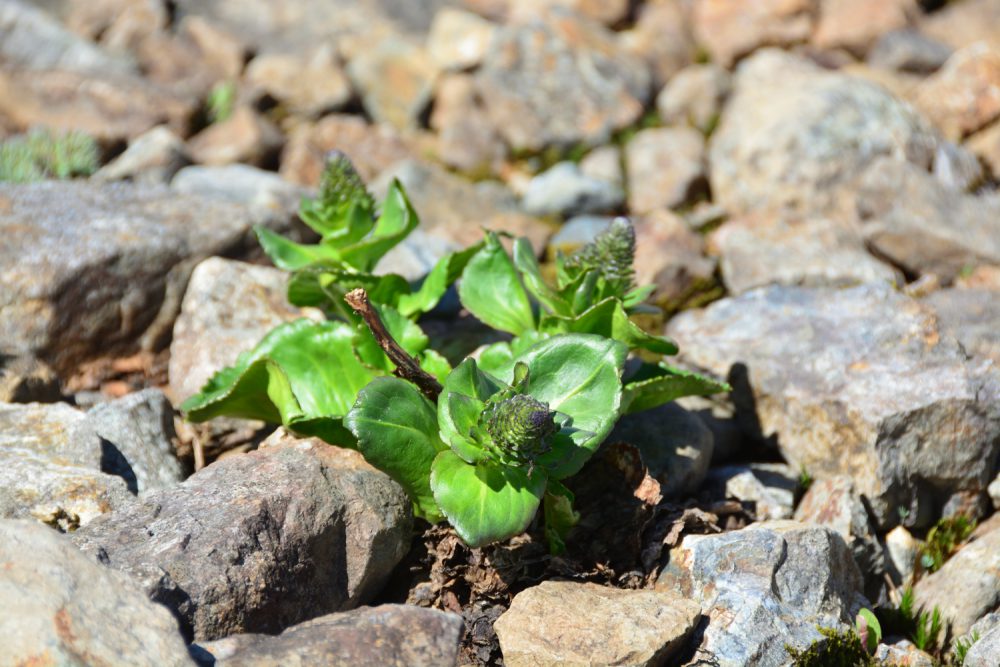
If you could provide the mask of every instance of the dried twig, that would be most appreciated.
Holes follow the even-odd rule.
[[[345,300],[352,309],[360,315],[384,352],[396,366],[394,374],[403,379],[412,382],[431,400],[435,402],[443,388],[436,378],[421,369],[418,361],[402,349],[385,327],[372,305],[364,288],[357,288],[345,294]]]

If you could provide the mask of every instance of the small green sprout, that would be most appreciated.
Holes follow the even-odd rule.
[[[961,545],[972,533],[976,526],[976,521],[963,515],[957,515],[952,517],[942,518],[928,533],[926,541],[921,550],[919,560],[921,567],[927,572],[933,573],[940,569],[943,565],[958,549]]]
[[[960,666],[964,664],[966,656],[969,650],[980,638],[978,632],[973,631],[969,636],[956,638],[954,642],[952,651],[953,655],[953,664]]]
[[[0,181],[17,182],[31,182],[48,178],[65,179],[81,176],[89,176],[99,168],[99,148],[93,137],[78,131],[56,133],[47,129],[34,129],[27,134],[9,138],[0,145]]]
[[[819,627],[818,631],[824,636],[802,651],[790,646],[785,646],[796,667],[873,667],[878,664],[867,652],[859,636],[852,630],[838,631],[829,628]]]
[[[237,87],[233,80],[218,81],[209,92],[205,105],[205,111],[208,121],[212,124],[224,122],[231,117],[235,108]]]

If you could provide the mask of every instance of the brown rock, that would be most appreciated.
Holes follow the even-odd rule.
[[[1000,122],[996,122],[988,127],[979,131],[972,135],[965,141],[964,146],[978,156],[990,170],[995,179],[1000,177]]]
[[[331,47],[323,46],[309,53],[301,54],[268,53],[257,56],[248,66],[245,76],[245,84],[250,88],[249,95],[254,98],[266,95],[296,114],[313,117],[318,117],[326,112],[341,109],[353,97],[350,83],[340,66]]]
[[[272,159],[280,150],[283,139],[280,131],[271,122],[248,107],[239,106],[228,119],[211,125],[188,141],[188,151],[193,160],[197,163],[208,165],[223,165],[239,162],[261,165]]]
[[[628,205],[632,213],[640,214],[663,208],[675,208],[692,201],[705,191],[704,138],[698,131],[687,127],[675,128],[656,128],[643,130],[637,133],[625,147],[625,164],[629,182]]]
[[[463,70],[478,66],[482,61],[493,39],[497,26],[474,13],[455,8],[444,8],[435,15],[427,40],[427,49],[430,56],[437,66],[445,70]]]
[[[960,49],[982,40],[1000,48],[1000,6],[993,0],[964,0],[960,2],[950,2],[938,11],[926,15],[920,25],[921,31],[934,38],[956,49]]]
[[[883,0],[879,2],[871,2],[867,0],[819,0],[819,19],[812,40],[817,47],[824,49],[845,49],[861,58],[882,34],[907,26],[920,12],[916,0]]]
[[[470,173],[481,173],[492,169],[493,165],[504,156],[506,150],[502,140],[493,125],[477,93],[473,77],[465,74],[450,74],[444,76],[438,83],[434,106],[430,119],[430,127],[437,131],[438,158],[446,165]]]
[[[668,125],[689,125],[706,134],[713,130],[719,119],[723,104],[731,89],[731,78],[728,72],[719,66],[711,64],[691,65],[676,74],[657,96],[656,105],[661,119]]]
[[[716,262],[704,255],[704,241],[702,237],[689,229],[682,219],[674,213],[664,210],[658,210],[634,219],[637,238],[637,245],[634,263],[637,284],[656,284],[654,300],[668,308],[682,304],[691,296],[712,283]]]
[[[550,9],[555,7],[568,9],[582,16],[609,26],[614,26],[619,24],[627,18],[630,8],[630,0],[508,0],[510,18],[515,21],[538,17]]]
[[[662,88],[675,74],[694,60],[695,47],[689,28],[685,9],[679,0],[662,0],[658,2],[646,2],[638,8],[639,13],[633,28],[619,33],[622,45],[630,52],[643,59],[652,72],[654,89]]]
[[[923,82],[915,92],[915,103],[949,138],[958,139],[984,127],[1000,115],[1000,46],[994,46],[984,43],[977,43],[955,52],[939,71]]]
[[[814,0],[761,0],[754,2],[733,2],[729,0],[694,0],[692,11],[692,24],[696,40],[708,49],[715,61],[727,67],[732,66],[734,62],[763,46],[787,47],[807,40],[813,28]]]
[[[425,49],[406,42],[398,37],[390,37],[361,51],[348,63],[347,72],[369,115],[377,122],[384,122],[399,128],[414,128],[419,126],[421,117],[431,100],[434,82],[438,69]]]
[[[402,137],[394,128],[383,124],[370,124],[359,116],[334,114],[326,116],[313,125],[302,125],[292,130],[281,157],[280,173],[287,180],[307,186],[317,186],[325,163],[325,155],[332,150],[340,150],[347,154],[363,179],[370,180],[392,164],[414,155],[410,142]]]
[[[693,630],[700,613],[699,604],[673,593],[644,590],[624,590],[587,583],[546,581],[515,596],[508,610],[494,624],[506,665],[513,667],[554,667],[558,665],[583,665],[606,664],[651,665],[665,664],[680,651]]]
[[[93,40],[111,52],[125,52],[133,50],[143,39],[155,33],[164,31],[170,22],[167,9],[163,4],[154,0],[94,0],[87,2],[70,2],[66,8],[65,23],[70,30]]]

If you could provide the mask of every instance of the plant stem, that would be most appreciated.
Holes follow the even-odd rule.
[[[402,349],[385,327],[379,315],[372,305],[365,290],[360,287],[347,293],[344,298],[347,303],[364,321],[383,351],[396,366],[394,372],[396,376],[413,383],[432,401],[436,403],[439,395],[443,389],[441,385],[435,377],[422,370],[418,361]]]

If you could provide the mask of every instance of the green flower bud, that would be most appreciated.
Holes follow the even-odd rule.
[[[627,218],[619,217],[614,219],[610,226],[591,242],[582,248],[567,261],[567,266],[587,271],[596,270],[612,286],[619,295],[623,295],[633,287],[634,275],[633,266],[636,240],[634,228]]]
[[[320,199],[324,207],[334,207],[344,211],[353,204],[358,204],[368,211],[374,211],[375,203],[347,155],[339,150],[328,152],[326,165],[321,180]]]
[[[480,419],[480,424],[490,436],[493,445],[487,448],[502,462],[534,466],[537,458],[549,450],[549,438],[559,430],[554,419],[555,413],[549,410],[548,405],[524,394],[516,394],[487,404],[486,409]]]

